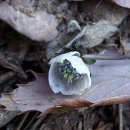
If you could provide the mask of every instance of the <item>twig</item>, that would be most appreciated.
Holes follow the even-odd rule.
[[[105,55],[107,56],[103,55],[98,55],[94,54],[96,55],[92,54],[86,54],[82,56],[85,58],[93,58],[99,60],[117,60],[126,59],[130,59],[130,57],[121,55],[116,56],[118,55],[113,56],[115,55]]]
[[[36,113],[26,126],[23,130],[28,130],[32,127],[31,126],[35,121],[39,114],[39,112],[36,112]]]
[[[16,75],[16,73],[12,71],[10,71],[0,76],[0,84],[1,84],[10,79],[15,75]]]
[[[20,130],[25,122],[25,121],[27,118],[29,114],[29,112],[27,112],[27,113],[23,115],[23,117],[20,121],[18,125],[15,130]]]
[[[73,39],[64,47],[57,52],[57,53],[61,53],[62,52],[64,48],[70,47],[72,44],[73,43],[85,35],[86,29],[86,27],[84,27],[84,29],[78,34],[77,35],[74,39]]]
[[[32,127],[31,130],[38,130],[38,127],[40,124],[45,118],[45,116],[41,116],[43,117],[40,117]]]
[[[118,105],[119,109],[119,130],[123,130],[123,116],[122,112],[123,108],[122,104],[120,104]]]

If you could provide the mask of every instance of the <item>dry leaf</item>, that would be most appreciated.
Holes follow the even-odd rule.
[[[125,55],[130,56],[130,40],[129,36],[130,32],[129,27],[130,29],[130,15],[129,15],[125,17],[118,26],[118,27],[120,31],[121,40],[125,53]]]
[[[123,7],[130,8],[130,1],[128,0],[113,0],[114,2],[118,4],[118,5]]]
[[[130,10],[126,8],[123,8],[112,2],[110,1],[112,0],[93,0],[95,1],[91,0],[87,0],[81,3],[82,10],[91,16],[93,16],[95,18],[100,19],[104,19],[111,22],[115,24],[119,24],[125,16],[126,17],[130,12]]]
[[[22,112],[30,110],[37,110],[43,112],[44,112],[51,109],[55,107],[58,108],[62,105],[66,106],[65,105],[69,107],[79,107],[83,105],[88,106],[93,103],[91,103],[82,101],[78,101],[78,97],[74,96],[64,96],[60,94],[54,94],[50,88],[48,82],[48,76],[46,75],[41,75],[37,74],[36,77],[36,79],[31,83],[24,85],[19,85],[19,88],[15,89],[11,94],[2,94],[2,98],[0,100],[0,104],[5,105],[7,110],[21,110]]]
[[[79,107],[95,105],[106,105],[110,104],[123,103],[130,100],[130,60],[128,59],[123,59],[121,60],[97,60],[97,62],[89,67],[92,75],[92,85],[90,89],[85,91],[81,96],[66,96],[59,94],[54,94],[50,88],[48,82],[48,76],[46,75],[35,74],[36,78],[33,82],[30,83],[25,85],[21,85],[10,94],[2,94],[2,96],[0,99],[0,104],[5,105],[7,110],[21,110],[22,112],[30,110],[37,110],[44,113],[48,110],[51,110],[55,108],[72,107]]]
[[[10,111],[0,110],[0,128],[4,126],[17,116],[20,112],[21,111]]]
[[[90,70],[92,74],[92,82],[93,88],[86,93],[86,98],[85,95],[83,97],[97,105],[105,105],[109,104],[122,103],[129,100],[130,98],[130,90],[129,92],[130,84],[130,66],[129,68],[130,61],[129,59],[126,59],[122,60],[98,60],[96,63],[96,64],[90,66]]]
[[[1,19],[6,22],[12,27],[19,32],[25,35],[33,40],[40,41],[50,41],[54,39],[58,34],[57,28],[57,24],[58,24],[55,16],[51,14],[49,14],[45,11],[38,11],[32,12],[27,8],[23,7],[25,6],[20,6],[16,3],[15,7],[14,7],[6,2],[0,2],[0,19]]]
[[[73,45],[71,44],[76,44],[72,46],[83,46],[85,48],[91,48],[100,44],[105,40],[103,39],[106,39],[110,37],[116,33],[118,32],[118,28],[112,23],[108,21],[104,20],[100,20],[96,23],[95,23],[85,26],[83,30],[69,42],[66,46],[67,47],[69,47]]]
[[[24,71],[21,66],[26,55],[26,53],[28,49],[28,43],[30,43],[30,40],[29,40],[16,32],[11,28],[12,29],[7,29],[7,25],[5,24],[2,28],[2,24],[0,27],[1,28],[0,43],[4,43],[3,44],[0,48],[0,66],[4,66],[2,67],[10,69],[12,70],[19,76],[23,78],[27,78],[27,77]]]

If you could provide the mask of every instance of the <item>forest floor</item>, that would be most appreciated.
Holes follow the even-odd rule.
[[[56,17],[57,23],[53,23],[58,25],[56,29],[52,27],[54,30],[54,32],[59,31],[56,37],[52,42],[48,41],[48,38],[52,38],[56,36],[49,33],[45,35],[44,40],[42,41],[38,41],[34,39],[30,39],[33,37],[33,32],[31,36],[28,34],[17,30],[18,27],[23,25],[14,26],[10,21],[3,18],[3,20],[0,12],[0,18],[2,19],[0,22],[0,93],[10,93],[19,86],[16,84],[26,84],[34,80],[35,78],[31,71],[38,73],[48,73],[49,69],[48,60],[54,56],[56,52],[72,40],[79,32],[75,32],[71,35],[66,34],[68,25],[71,20],[77,20],[82,29],[88,24],[92,25],[92,23],[97,22],[102,19],[104,19],[117,25],[121,25],[121,31],[124,30],[122,38],[123,36],[124,40],[129,34],[128,27],[130,20],[126,21],[128,25],[120,24],[126,17],[129,13],[130,10],[125,8],[120,7],[117,5],[112,3],[108,0],[104,2],[100,0],[91,0],[88,2],[87,0],[75,1],[74,0],[70,1],[62,0],[63,1],[55,0],[50,1],[42,0],[33,0],[32,8],[36,11],[43,10],[48,13],[52,14]],[[9,111],[3,109],[6,107],[1,105],[0,114],[0,129],[3,130],[130,130],[130,125],[129,121],[130,117],[130,109],[129,102],[123,105],[119,104],[101,106],[77,108],[72,108],[60,110],[55,111],[38,117],[41,113],[35,110],[20,113],[20,111]],[[99,52],[103,48],[104,50],[104,38],[102,43],[95,43],[98,45],[90,45],[90,47],[83,48],[85,53],[92,54]],[[17,7],[17,2],[14,0],[11,6]],[[74,48],[80,51],[83,49],[78,46],[74,46]],[[125,51],[129,52],[129,47],[125,47]],[[107,42],[114,39],[112,37],[106,40]],[[27,13],[27,11],[23,10],[22,9],[23,13]],[[34,15],[29,13],[29,17]],[[36,25],[26,25],[32,27]],[[120,49],[116,49],[121,53]],[[54,24],[49,26],[55,26]],[[9,21],[10,23],[6,22]],[[23,4],[24,7],[24,1]]]

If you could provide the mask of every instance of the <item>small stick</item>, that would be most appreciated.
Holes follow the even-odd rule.
[[[15,75],[16,75],[16,73],[12,71],[10,71],[0,76],[0,84],[1,84],[10,79]]]
[[[115,55],[107,55],[109,56],[101,55],[87,54],[83,55],[84,58],[93,58],[99,60],[117,60],[126,59],[130,59],[130,57],[121,55],[116,56],[118,55],[113,56]]]
[[[29,112],[28,112],[24,114],[22,118],[18,124],[18,126],[14,129],[16,130],[20,130],[22,127],[27,118],[29,114]]]
[[[119,111],[119,130],[123,130],[123,113],[122,115],[123,108],[122,104],[120,104],[118,105]]]
[[[61,53],[62,52],[64,48],[69,48],[72,44],[73,43],[82,37],[83,37],[86,31],[86,27],[84,27],[84,28],[80,33],[76,35],[77,36],[73,38],[75,39],[73,39],[64,47],[57,52],[57,53]]]

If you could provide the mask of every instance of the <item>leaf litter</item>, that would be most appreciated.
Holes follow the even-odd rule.
[[[60,94],[54,94],[51,90],[48,83],[47,75],[35,74],[36,78],[34,81],[28,84],[22,85],[18,85],[18,88],[13,91],[12,93],[8,94],[2,94],[2,96],[0,99],[0,104],[6,106],[6,110],[20,110],[23,112],[32,110],[36,110],[44,113],[49,110],[51,109],[69,107],[81,107],[86,106],[101,105],[105,105],[119,103],[129,101],[130,97],[129,85],[130,78],[129,80],[130,74],[129,75],[130,67],[129,69],[130,60],[125,57],[119,60],[113,60],[97,59],[95,64],[94,64],[90,66],[90,70],[92,75],[93,83],[92,88],[89,88],[91,89],[85,91],[83,95],[79,96],[64,96]],[[95,45],[101,44],[106,37],[103,37],[103,38],[100,43],[99,43]],[[120,21],[116,20],[116,22],[120,22],[123,16],[119,16]],[[125,10],[126,11],[123,11],[125,16],[129,13]],[[66,45],[69,41],[73,36],[71,38],[66,40],[67,41]],[[97,12],[101,14],[100,8]],[[101,15],[107,18],[107,16]],[[26,33],[24,32],[20,32],[24,34]],[[4,20],[7,22],[6,18]],[[56,30],[54,28],[54,31],[58,31]],[[96,10],[98,9],[97,7]],[[111,21],[113,20],[112,18]]]
[[[130,60],[125,58],[124,59],[118,60],[96,60],[95,64],[89,66],[90,72],[91,70],[92,83],[92,87],[84,92],[81,96],[65,96],[61,94],[54,94],[50,88],[48,82],[48,76],[45,74],[36,74],[35,72],[36,79],[32,82],[28,84],[22,85],[18,85],[18,88],[13,91],[12,93],[8,94],[2,94],[2,98],[0,100],[0,104],[5,105],[7,110],[20,110],[23,112],[30,110],[36,110],[42,112],[47,112],[47,110],[65,107],[79,107],[97,105],[108,105],[113,104],[124,103],[130,100],[130,66],[129,68]]]

